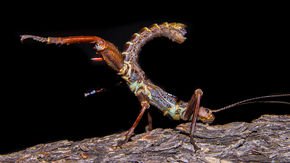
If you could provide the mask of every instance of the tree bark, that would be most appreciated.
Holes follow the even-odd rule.
[[[190,142],[189,138],[185,133],[189,132],[190,123],[181,124],[175,129],[155,129],[152,131],[134,136],[131,141],[125,144],[121,148],[116,145],[123,137],[124,133],[115,134],[99,138],[93,138],[75,142],[66,140],[45,144],[41,144],[28,148],[25,150],[5,155],[0,155],[0,162],[274,162],[290,162],[290,115],[265,115],[250,123],[240,122],[235,122],[224,125],[220,125],[210,126],[198,123],[195,135],[195,140],[197,144],[201,149],[196,152]]]

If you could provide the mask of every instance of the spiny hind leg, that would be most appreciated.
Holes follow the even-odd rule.
[[[21,42],[23,42],[28,39],[31,39],[35,41],[44,43],[49,44],[67,45],[72,44],[82,43],[86,43],[95,44],[96,46],[94,47],[97,51],[99,47],[105,49],[107,45],[106,41],[99,37],[95,36],[77,36],[59,37],[43,37],[32,35],[21,35],[20,37]],[[101,57],[95,57],[90,60],[98,62],[103,61],[103,58]]]
[[[95,36],[77,36],[59,37],[43,37],[32,35],[21,35],[20,38],[21,42],[22,42],[28,39],[32,39],[32,40],[48,44],[67,44],[65,45],[80,43],[84,43],[101,44],[105,44],[105,40],[102,39],[102,38]]]

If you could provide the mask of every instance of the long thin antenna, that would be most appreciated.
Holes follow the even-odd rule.
[[[290,97],[290,94],[280,94],[276,95],[273,95],[261,96],[248,99],[237,102],[226,106],[216,110],[212,110],[212,112],[218,112],[229,109],[230,108],[232,108],[236,106],[248,104],[257,103],[273,103],[275,102],[273,101],[267,101],[269,102],[263,101],[256,101],[258,100],[270,98],[283,97]],[[285,104],[289,102],[280,101],[276,101],[275,103]]]

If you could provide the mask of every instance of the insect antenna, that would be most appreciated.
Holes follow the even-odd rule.
[[[290,97],[290,94],[280,94],[276,95],[272,95],[262,96],[251,98],[234,103],[221,108],[216,110],[212,110],[212,112],[218,112],[229,109],[234,107],[248,104],[259,103],[268,103],[283,104],[290,105],[290,102],[283,101],[279,101],[263,100],[262,99],[272,98],[283,97]]]

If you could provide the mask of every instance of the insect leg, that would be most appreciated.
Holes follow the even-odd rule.
[[[131,128],[130,128],[126,134],[126,137],[124,141],[118,143],[119,146],[125,143],[130,139],[133,134],[135,129],[139,123],[143,116],[145,112],[150,106],[149,102],[148,101],[146,95],[145,97],[142,93],[138,95],[137,96],[141,104],[141,108],[142,107],[140,112],[134,123]]]
[[[150,111],[147,112],[148,124],[145,129],[147,130],[145,131],[151,131],[153,128],[152,121],[152,117],[150,113]]]
[[[23,42],[24,40],[31,39],[40,42],[50,44],[68,44],[85,43],[93,43],[93,44],[101,42],[101,43],[105,43],[105,42],[102,38],[95,36],[77,36],[59,37],[43,37],[32,35],[21,35],[21,39],[19,39]]]
[[[96,58],[92,58],[93,61],[103,61],[103,60],[112,68],[117,71],[119,71],[123,66],[123,57],[121,53],[120,53],[115,45],[109,42],[108,42],[101,38],[96,36],[78,36],[58,37],[43,37],[32,35],[22,35],[21,38],[22,43],[24,40],[31,39],[40,42],[48,44],[58,44],[62,45],[65,44],[67,45],[72,44],[83,43],[94,44],[94,48],[98,53],[102,55],[102,58],[98,57]]]
[[[190,129],[190,141],[192,145],[193,145],[196,150],[200,148],[196,145],[196,144],[193,138],[194,133],[196,128],[196,123],[198,115],[200,108],[200,101],[203,94],[202,90],[200,89],[196,89],[189,102],[185,113],[185,118],[186,116],[189,120],[192,114],[192,121]]]

